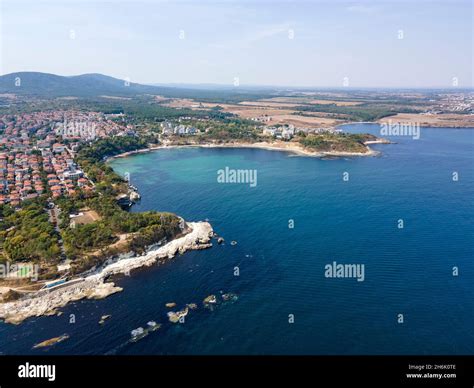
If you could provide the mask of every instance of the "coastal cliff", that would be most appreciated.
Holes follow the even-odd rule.
[[[8,323],[17,324],[30,317],[56,314],[58,309],[71,302],[86,298],[91,299],[101,299],[118,292],[122,291],[122,288],[107,280],[111,275],[128,274],[133,270],[146,266],[151,266],[159,260],[168,260],[189,250],[205,249],[212,246],[211,239],[213,232],[212,226],[207,222],[187,222],[188,230],[184,236],[177,238],[158,248],[150,251],[143,255],[120,260],[108,265],[85,277],[80,281],[76,281],[71,285],[52,290],[42,290],[32,295],[16,301],[0,304],[0,318]]]

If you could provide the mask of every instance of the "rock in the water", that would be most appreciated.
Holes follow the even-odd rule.
[[[224,243],[225,240],[223,239],[225,238],[219,237],[217,241],[219,245],[220,244]]]
[[[105,323],[105,319],[106,320],[112,316],[110,315],[105,315],[101,316],[101,320],[100,318],[99,324],[101,324]]]
[[[87,298],[90,299],[101,299],[106,298],[106,297],[115,293],[120,292],[124,289],[122,288],[117,286],[112,282],[109,282],[105,283],[101,283],[91,290],[88,290],[87,294]]]
[[[176,303],[174,302],[169,302],[171,303],[167,303],[164,305],[168,308],[172,308],[176,306]]]
[[[190,310],[194,310],[198,308],[197,304],[193,303],[188,304],[186,305]]]
[[[222,294],[222,298],[224,302],[233,301],[234,301],[238,300],[238,296],[236,294],[232,293],[224,293],[226,294]]]
[[[149,321],[147,324],[147,326],[150,331],[154,331],[159,329],[161,326],[161,324],[159,324],[154,321]]]
[[[175,323],[177,323],[188,314],[189,310],[187,306],[185,309],[177,312],[173,312],[173,311],[167,313],[170,322]]]
[[[210,295],[204,299],[203,303],[206,304],[215,304],[217,303],[217,299],[215,295]]]
[[[57,343],[61,342],[69,338],[69,335],[67,334],[63,334],[63,335],[49,339],[34,345],[33,348],[39,348],[48,347],[56,344]]]
[[[135,342],[141,339],[147,335],[148,335],[148,330],[145,330],[141,327],[138,328],[131,331],[131,337],[130,341],[133,342]]]

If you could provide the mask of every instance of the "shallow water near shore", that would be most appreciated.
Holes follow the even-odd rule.
[[[474,354],[474,222],[474,129],[421,128],[419,141],[406,137],[389,138],[397,144],[370,146],[382,152],[378,157],[337,158],[329,160],[293,156],[289,153],[254,149],[167,149],[114,160],[110,163],[118,173],[130,172],[132,184],[138,187],[143,199],[131,211],[161,210],[174,212],[191,221],[208,219],[217,233],[225,238],[225,243],[206,250],[189,252],[163,265],[141,270],[117,281],[124,291],[99,301],[80,301],[64,307],[62,316],[29,319],[19,326],[0,323],[0,354]],[[217,183],[217,170],[226,168],[257,170],[258,185]],[[362,283],[353,278],[325,278],[325,265],[334,263],[365,264],[365,278]],[[170,324],[166,315],[168,302],[177,302],[175,311],[195,302],[200,308],[189,312],[184,324]],[[135,343],[129,343],[130,331],[151,320],[164,324],[161,328]],[[202,299],[211,294],[222,293],[237,293],[238,300],[221,304],[212,310],[203,308]],[[34,344],[66,333],[70,338],[48,349],[32,349]],[[360,124],[343,127],[345,131],[378,133],[379,125]],[[99,325],[100,316],[112,315],[103,325]],[[397,229],[398,219],[404,219],[404,229]],[[404,324],[397,323],[398,314],[404,314]],[[451,174],[458,171],[459,181],[453,182]],[[459,276],[452,276],[454,266],[459,267]],[[349,181],[343,181],[343,172],[349,172]],[[288,228],[289,220],[294,220],[294,229]],[[289,315],[294,316],[294,323],[289,323]],[[234,276],[236,266],[241,276]],[[74,313],[75,323],[69,323]]]

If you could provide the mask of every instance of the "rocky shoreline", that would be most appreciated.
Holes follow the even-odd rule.
[[[19,300],[0,304],[0,318],[9,323],[18,324],[30,317],[57,314],[58,309],[71,302],[86,298],[91,299],[101,299],[118,292],[122,291],[122,288],[107,280],[110,276],[120,274],[128,274],[133,270],[146,266],[151,266],[159,260],[170,259],[189,250],[205,249],[212,246],[211,239],[213,232],[212,226],[207,222],[187,222],[187,233],[181,237],[177,238],[158,248],[152,250],[141,256],[122,259],[110,264],[83,278],[83,280],[51,291],[43,290]]]
[[[367,144],[386,143],[386,141],[381,139],[370,143],[365,143],[367,151],[363,153],[356,152],[332,151],[314,151],[299,144],[288,142],[268,142],[246,143],[235,143],[213,144],[201,144],[185,146],[183,147],[219,148],[253,148],[274,151],[287,152],[297,156],[315,157],[318,158],[336,156],[375,156],[379,154],[379,152],[371,149]],[[167,145],[159,148],[165,148],[179,147],[179,146]]]

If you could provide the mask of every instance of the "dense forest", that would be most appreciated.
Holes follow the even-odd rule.
[[[92,193],[85,193],[79,190],[75,196],[58,198],[55,202],[60,210],[58,233],[49,219],[47,208],[48,203],[45,197],[24,203],[21,209],[16,211],[8,205],[0,206],[0,261],[8,261],[12,263],[22,261],[33,261],[47,267],[60,262],[62,254],[60,244],[62,239],[67,259],[73,259],[73,272],[81,271],[101,262],[109,255],[130,251],[141,253],[150,245],[172,239],[181,233],[183,225],[179,217],[171,213],[152,211],[134,213],[123,210],[117,203],[117,196],[128,192],[128,183],[106,164],[104,158],[124,152],[140,149],[148,145],[146,139],[132,137],[116,137],[97,141],[89,145],[84,145],[78,152],[77,161],[89,178],[93,180],[96,190]],[[101,218],[86,224],[72,224],[69,215],[78,213],[86,209],[94,210]],[[110,245],[119,240],[120,235],[129,236],[118,249],[109,249]]]
[[[151,211],[137,213],[133,213],[123,210],[117,203],[117,196],[126,193],[128,188],[127,183],[106,164],[104,158],[126,152],[143,148],[147,146],[146,140],[133,137],[115,137],[98,141],[89,146],[84,146],[77,155],[77,160],[88,176],[96,183],[96,193],[91,197],[77,197],[73,199],[62,199],[59,203],[65,214],[77,212],[83,208],[92,209],[100,215],[101,219],[91,223],[70,228],[70,220],[65,215],[61,220],[62,235],[67,256],[74,259],[84,258],[89,253],[98,249],[106,249],[112,243],[118,241],[118,236],[126,234],[130,237],[121,248],[122,251],[133,251],[141,254],[148,246],[162,241],[171,239],[182,232],[179,217],[171,213]],[[113,254],[113,251],[103,253]]]
[[[0,228],[0,243],[4,254],[3,260],[7,259],[13,262],[22,261],[37,261],[41,260],[58,261],[60,256],[59,237],[53,226],[48,219],[48,215],[44,209],[44,202],[37,200],[24,205],[20,211],[15,211],[6,204],[0,208],[1,217]]]
[[[300,143],[306,147],[318,150],[319,151],[333,151],[356,152],[366,152],[367,148],[364,144],[365,141],[376,140],[375,136],[368,134],[358,134],[336,133],[322,133],[320,134],[312,134],[300,138]]]
[[[346,106],[341,106],[334,104],[322,104],[300,105],[295,108],[298,114],[306,112],[320,112],[332,114],[332,117],[339,119],[348,119],[354,121],[373,121],[399,113],[415,113],[419,111],[404,107],[397,107],[396,110],[393,106],[384,104],[375,104],[365,103],[360,105]]]
[[[255,122],[249,120],[232,117],[227,117],[218,119],[205,121],[189,120],[183,121],[183,124],[192,126],[200,130],[201,134],[196,139],[201,142],[216,141],[239,140],[254,141],[258,140],[261,129]]]

